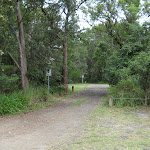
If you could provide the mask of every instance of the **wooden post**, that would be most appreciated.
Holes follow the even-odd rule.
[[[72,92],[74,92],[74,86],[72,86]]]
[[[147,106],[147,96],[145,96],[145,106]]]
[[[113,107],[113,97],[111,95],[109,98],[109,106],[112,107]]]

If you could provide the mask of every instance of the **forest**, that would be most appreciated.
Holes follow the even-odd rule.
[[[146,0],[64,0],[1,0],[0,3],[0,106],[0,114],[10,113],[14,111],[18,111],[29,105],[31,96],[26,96],[29,92],[33,91],[36,96],[32,99],[39,99],[38,94],[45,102],[47,98],[47,80],[46,72],[51,68],[52,74],[50,77],[51,93],[59,92],[63,90],[68,91],[68,84],[75,83],[82,83],[81,77],[84,75],[84,82],[89,83],[107,83],[110,85],[109,94],[118,98],[135,98],[148,99],[148,104],[150,104],[150,45],[150,23],[149,19],[150,13],[150,2]],[[139,105],[143,104],[140,100],[132,103]],[[121,105],[131,105],[124,101]],[[12,105],[14,106],[10,109],[3,109]],[[81,16],[83,16],[84,22],[81,21]],[[88,23],[88,28],[83,26]]]

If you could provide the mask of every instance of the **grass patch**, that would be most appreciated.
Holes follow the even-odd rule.
[[[80,105],[90,99],[87,97],[82,99],[77,100],[71,104],[73,105],[71,106],[80,106]]]
[[[76,141],[68,144],[68,146],[63,147],[56,148],[56,150],[84,150],[82,149],[89,150],[103,150],[110,149],[125,150],[129,149],[130,150],[135,150],[150,149],[150,112],[148,107],[144,107],[138,106],[139,107],[134,107],[114,108],[116,107],[111,108],[104,104],[101,104],[101,105],[97,107],[91,115],[87,117],[88,122],[85,126],[85,130],[80,133],[82,135]]]
[[[70,91],[72,91],[72,86],[74,86],[74,92],[78,92],[88,87],[90,85],[88,84],[69,84],[68,88],[69,88]]]

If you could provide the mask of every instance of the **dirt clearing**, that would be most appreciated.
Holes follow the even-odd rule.
[[[84,124],[86,120],[85,117],[93,111],[100,102],[100,98],[106,95],[106,90],[109,85],[99,85],[93,84],[79,93],[78,95],[73,98],[61,101],[61,102],[51,107],[40,110],[26,114],[22,114],[17,116],[12,116],[8,117],[0,118],[0,150],[45,150],[50,149],[51,146],[54,146],[61,142],[69,140],[75,140],[77,137],[79,132],[82,128],[82,124]],[[89,99],[79,105],[75,106],[71,104],[75,102],[85,98]]]

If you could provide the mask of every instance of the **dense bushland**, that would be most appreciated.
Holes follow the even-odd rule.
[[[35,98],[38,99],[46,99],[47,95],[42,88],[47,84],[46,70],[52,69],[52,75],[50,78],[50,85],[55,86],[60,86],[59,91],[61,91],[61,86],[63,82],[75,83],[81,83],[81,75],[84,75],[84,81],[91,83],[107,82],[111,85],[110,92],[114,97],[121,98],[125,97],[128,98],[133,97],[138,98],[150,97],[150,43],[150,23],[145,20],[140,20],[150,15],[149,10],[150,3],[146,1],[141,2],[140,0],[133,1],[121,0],[93,0],[83,1],[65,0],[55,1],[48,3],[44,0],[37,0],[36,2],[30,1],[19,1],[23,19],[20,21],[23,23],[27,69],[29,71],[24,75],[28,78],[30,85],[42,86],[41,91],[42,98]],[[8,2],[4,1],[0,2],[1,6],[0,11],[1,14],[0,19],[0,73],[0,90],[1,94],[6,93],[16,92],[22,88],[21,83],[21,75],[20,60],[23,60],[19,53],[20,46],[19,42],[20,38],[18,32],[16,5],[16,1],[9,0]],[[81,29],[78,23],[80,17],[77,12],[82,7],[82,11],[88,19],[88,22],[92,22],[90,27],[86,29],[80,30]],[[55,89],[49,89],[55,94]],[[91,16],[91,20],[87,17],[87,16]],[[119,14],[125,14],[123,16]],[[35,88],[33,92],[36,92]]]

